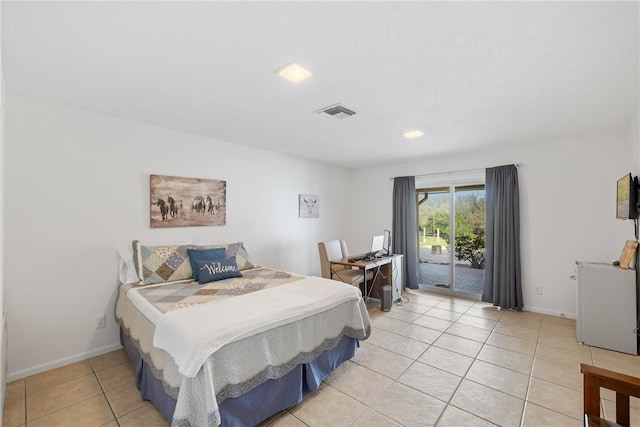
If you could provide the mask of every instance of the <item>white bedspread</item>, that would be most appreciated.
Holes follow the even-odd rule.
[[[357,306],[362,300],[358,289],[339,282],[313,277],[309,277],[302,280],[277,287],[243,295],[234,298],[167,312],[157,321],[153,344],[169,353],[173,358],[181,373],[188,377],[195,377],[210,356],[227,344],[326,311],[350,300]],[[360,331],[367,330],[359,310],[355,307],[354,313],[359,314],[348,319],[348,324],[344,324],[344,319],[336,320],[336,327],[328,329],[339,333],[345,326]],[[319,345],[318,339],[335,338],[330,336],[316,337],[310,332],[307,339],[303,336],[297,340],[291,337],[292,345],[296,346],[298,352],[306,349],[308,352]],[[331,318],[322,320],[331,322]]]

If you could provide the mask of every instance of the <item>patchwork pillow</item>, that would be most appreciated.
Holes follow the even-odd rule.
[[[176,245],[146,246],[136,240],[132,243],[137,273],[140,279],[140,285],[189,280],[193,277],[192,271],[188,255],[188,249],[194,249],[196,245]]]
[[[242,273],[240,271],[236,262],[236,258],[232,256],[227,258],[202,261],[203,260],[196,260],[195,262],[199,277],[199,283],[203,284],[224,279],[236,277],[242,277]]]
[[[237,264],[240,271],[257,267],[252,262],[247,251],[244,247],[243,242],[238,242],[234,243],[215,245],[198,245],[198,249],[224,248],[226,249],[227,257],[235,256],[236,258]]]
[[[199,271],[196,265],[196,261],[208,261],[212,260],[223,259],[227,256],[225,248],[213,248],[209,249],[188,249],[187,251],[189,259],[193,274],[193,279],[197,281],[199,280]]]

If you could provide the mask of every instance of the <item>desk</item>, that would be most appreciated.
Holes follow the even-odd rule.
[[[368,261],[358,261],[350,262],[348,258],[344,258],[336,260],[330,260],[330,278],[333,278],[334,273],[338,275],[341,273],[333,268],[336,266],[343,266],[347,268],[354,268],[360,269],[365,279],[364,282],[363,296],[366,302],[374,287],[376,290],[375,296],[381,297],[381,291],[380,287],[384,285],[392,285],[392,297],[393,301],[400,299],[402,290],[402,269],[400,268],[403,255],[392,255]],[[369,280],[365,280],[369,272],[373,272],[373,278]],[[351,284],[357,285],[356,282]]]

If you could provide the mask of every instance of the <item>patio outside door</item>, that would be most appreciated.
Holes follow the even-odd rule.
[[[484,270],[485,202],[484,184],[425,188],[416,190],[418,209],[419,283],[420,287],[447,293],[462,293],[478,298],[482,294]]]

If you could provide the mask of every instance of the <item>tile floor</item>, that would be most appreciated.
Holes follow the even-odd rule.
[[[457,426],[582,426],[582,380],[578,365],[581,361],[640,377],[640,357],[627,355],[578,344],[575,337],[575,321],[528,312],[503,312],[483,303],[419,291],[408,291],[408,300],[385,313],[377,307],[371,307],[372,335],[361,347],[354,359],[343,364],[327,379],[317,392],[309,396],[300,404],[264,422],[263,426]],[[9,383],[7,387],[3,427],[28,426],[100,426],[117,427],[169,425],[149,402],[141,401],[134,381],[133,372],[122,349],[107,354]],[[611,416],[615,410],[613,393],[604,393],[603,404],[605,416]],[[632,425],[640,426],[640,401],[632,400]]]

